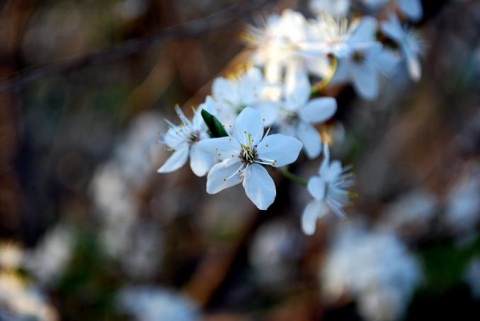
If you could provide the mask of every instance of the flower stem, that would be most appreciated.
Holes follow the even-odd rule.
[[[307,186],[308,182],[308,181],[292,173],[286,169],[279,169],[280,173],[288,179],[296,183],[305,187]]]
[[[319,96],[326,88],[331,82],[335,74],[338,67],[338,60],[335,56],[331,55],[332,66],[331,64],[332,69],[328,77],[317,83],[312,86],[311,91],[311,96],[316,97],[314,96]]]

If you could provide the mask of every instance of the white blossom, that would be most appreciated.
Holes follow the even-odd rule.
[[[306,66],[299,51],[302,44],[306,42],[307,38],[307,21],[301,13],[290,10],[284,10],[281,15],[270,15],[266,20],[263,27],[250,27],[246,36],[250,44],[255,50],[251,61],[258,66],[263,66],[266,80],[270,82],[277,83],[281,81],[283,73],[294,73],[298,71],[306,72]]]
[[[390,19],[381,23],[381,28],[384,33],[394,41],[396,42],[407,64],[408,72],[413,81],[418,81],[421,77],[421,67],[419,59],[419,56],[422,52],[424,48],[424,43],[417,33],[409,29],[402,27],[397,17],[393,14],[391,14]]]
[[[119,309],[128,314],[134,316],[134,320],[139,321],[175,321],[179,320],[186,321],[193,321],[200,320],[198,308],[189,300],[180,294],[170,290],[144,286],[146,287],[128,287],[121,290],[118,295],[117,300]]]
[[[248,197],[259,209],[265,210],[274,202],[276,191],[274,182],[263,165],[278,167],[288,165],[296,160],[302,147],[302,143],[295,138],[280,134],[269,135],[264,133],[264,128],[260,114],[248,106],[239,115],[235,121],[231,136],[209,139],[199,142],[200,148],[215,155],[221,162],[213,166],[207,177],[207,192],[211,194],[217,193],[229,187],[242,183]]]
[[[173,150],[173,153],[163,166],[158,169],[158,173],[168,173],[179,169],[185,164],[190,156],[190,166],[195,175],[200,176],[204,176],[214,163],[214,158],[198,148],[198,142],[209,137],[207,131],[207,127],[201,115],[202,108],[208,108],[206,106],[201,106],[196,110],[192,122],[187,118],[178,106],[175,108],[176,112],[182,123],[178,127],[170,123],[170,127],[164,137],[163,143]],[[211,109],[209,112],[213,112]]]
[[[322,14],[326,14],[334,16],[346,16],[350,8],[351,0],[310,0],[310,6],[311,10],[318,15]]]
[[[302,228],[306,235],[311,235],[315,232],[316,224],[316,220],[328,213],[329,209],[335,212],[342,219],[345,215],[342,208],[348,203],[349,197],[349,192],[347,189],[353,185],[353,181],[350,174],[346,173],[339,161],[330,162],[330,155],[328,145],[325,143],[324,152],[324,158],[318,172],[319,176],[314,176],[309,179],[307,187],[308,191],[315,199],[307,205],[302,215]]]
[[[271,125],[273,121],[272,116],[274,116],[277,108],[275,101],[278,100],[281,90],[280,86],[266,82],[259,68],[253,67],[236,79],[230,79],[219,77],[214,80],[212,86],[212,92],[215,108],[221,123],[225,125],[227,129],[232,125],[237,115],[247,106],[257,109],[265,120],[265,125]]]
[[[322,97],[309,100],[311,88],[308,78],[302,73],[298,73],[288,78],[286,82],[286,96],[284,101],[280,105],[279,120],[276,122],[279,123],[280,131],[284,134],[297,137],[303,144],[303,148],[309,158],[314,158],[320,155],[322,147],[321,137],[318,131],[313,124],[319,124],[324,122],[332,117],[336,111],[337,107],[336,100],[330,97]]]
[[[320,275],[323,291],[329,299],[334,300],[343,295],[349,296],[357,301],[360,315],[367,320],[397,320],[401,318],[414,291],[421,281],[421,269],[419,263],[406,247],[394,234],[369,231],[354,223],[344,225],[336,234],[326,256]]]

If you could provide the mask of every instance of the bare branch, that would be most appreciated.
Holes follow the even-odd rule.
[[[108,63],[127,56],[152,47],[161,43],[181,38],[195,37],[224,27],[231,23],[250,16],[250,14],[263,8],[273,0],[263,0],[261,1],[251,1],[245,5],[237,4],[215,13],[207,17],[192,21],[184,25],[171,27],[157,34],[147,37],[134,39],[114,45],[108,49],[87,55],[53,63],[48,65],[27,69],[12,78],[0,82],[0,93],[8,92],[14,90],[19,90],[24,86],[40,79],[44,77],[71,72],[89,66],[98,65]]]

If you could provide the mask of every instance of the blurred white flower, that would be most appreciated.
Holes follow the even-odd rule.
[[[324,158],[318,172],[319,176],[314,176],[309,179],[307,187],[309,192],[314,199],[312,202],[307,205],[302,215],[302,228],[306,235],[310,235],[314,234],[316,227],[316,221],[328,213],[329,209],[333,210],[339,217],[343,218],[345,214],[342,207],[346,206],[349,200],[349,193],[348,189],[353,185],[353,180],[351,174],[347,173],[339,161],[330,162],[330,154],[328,145],[325,143],[324,152]]]
[[[125,313],[133,316],[135,321],[193,321],[200,320],[200,314],[197,307],[189,300],[178,293],[165,289],[150,287],[132,287],[121,290],[118,295],[118,303],[119,309]]]
[[[477,165],[467,171],[464,175],[460,176],[458,180],[450,190],[447,197],[444,216],[443,219],[447,228],[460,238],[464,238],[476,233],[476,226],[480,219],[480,166]]]
[[[91,193],[101,226],[100,238],[106,253],[118,260],[126,273],[135,278],[141,274],[141,278],[148,278],[152,276],[151,270],[161,262],[162,252],[160,248],[152,255],[151,244],[158,244],[161,235],[158,230],[152,238],[149,231],[143,234],[136,231],[142,224],[138,222],[138,215],[140,203],[138,190],[147,184],[161,159],[165,154],[164,148],[154,140],[158,133],[158,127],[163,121],[156,113],[147,113],[136,118],[123,138],[116,147],[112,158],[99,168],[91,180]],[[140,263],[150,260],[151,268],[146,268]]]
[[[395,14],[391,14],[389,20],[383,21],[381,24],[381,30],[389,37],[396,42],[406,62],[407,66],[408,72],[412,80],[417,81],[421,78],[421,67],[419,57],[423,52],[425,48],[425,44],[422,38],[420,38],[419,34],[412,30],[402,27],[399,20]]]
[[[274,285],[276,290],[279,284],[287,284],[290,277],[295,271],[295,262],[301,257],[302,247],[301,238],[297,231],[290,222],[281,221],[277,220],[266,224],[259,228],[253,239],[249,254],[249,258],[257,278],[262,285]]]
[[[423,15],[423,10],[421,2],[421,0],[395,0],[395,2],[398,7],[406,16],[412,20],[417,21],[421,19]]]
[[[357,223],[350,223],[344,225],[341,229],[337,230],[332,243],[327,252],[325,260],[320,276],[323,291],[329,299],[335,300],[344,295],[349,296],[357,301],[360,314],[367,320],[397,320],[401,318],[415,289],[421,280],[421,271],[419,263],[406,247],[394,234],[367,231]]]
[[[320,76],[328,75],[328,62],[324,56],[320,55],[305,57],[303,51],[305,45],[307,41],[307,30],[308,22],[301,13],[290,10],[284,10],[281,15],[270,15],[265,22],[263,27],[250,27],[247,33],[246,38],[255,50],[253,55],[252,60],[255,65],[264,67],[265,77],[267,81],[275,83],[280,83],[284,73],[286,74],[300,72],[307,72],[307,70]]]
[[[24,251],[18,244],[14,242],[5,241],[0,243],[0,270],[15,270],[19,268],[22,263],[24,259]]]
[[[464,275],[464,279],[466,282],[470,287],[472,295],[475,299],[480,299],[480,257],[475,257],[475,258],[471,260],[467,267]]]
[[[326,14],[334,16],[346,16],[350,8],[351,0],[310,0],[310,6],[311,10],[317,15]]]
[[[412,238],[412,234],[418,237],[422,236],[429,232],[431,227],[431,220],[438,214],[438,205],[439,201],[436,195],[424,189],[416,189],[401,196],[390,204],[385,211],[385,215],[377,223],[377,227],[382,230],[399,233],[406,232]]]
[[[59,320],[56,312],[44,299],[41,294],[37,289],[30,287],[15,274],[4,273],[0,273],[0,312],[4,311],[8,311],[11,317],[11,320],[53,321]],[[0,313],[0,319],[2,320],[3,315]]]
[[[76,242],[74,230],[70,226],[60,223],[52,229],[47,232],[44,237],[34,250],[26,254],[25,263],[27,270],[38,280],[40,284],[50,286],[56,283],[65,271],[71,259],[74,247]]]

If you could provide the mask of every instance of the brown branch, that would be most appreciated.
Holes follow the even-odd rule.
[[[218,30],[232,23],[232,21],[237,22],[248,17],[254,12],[260,10],[273,0],[263,0],[261,1],[251,1],[243,5],[241,4],[233,5],[221,11],[215,13],[207,17],[192,21],[184,25],[174,26],[156,34],[143,38],[139,38],[130,40],[114,45],[108,49],[83,56],[52,63],[47,65],[24,70],[19,74],[9,79],[0,82],[0,93],[8,92],[13,90],[17,90],[26,85],[48,76],[67,73],[90,66],[105,64],[149,48],[164,42],[175,40],[181,38],[196,37],[214,30]]]

